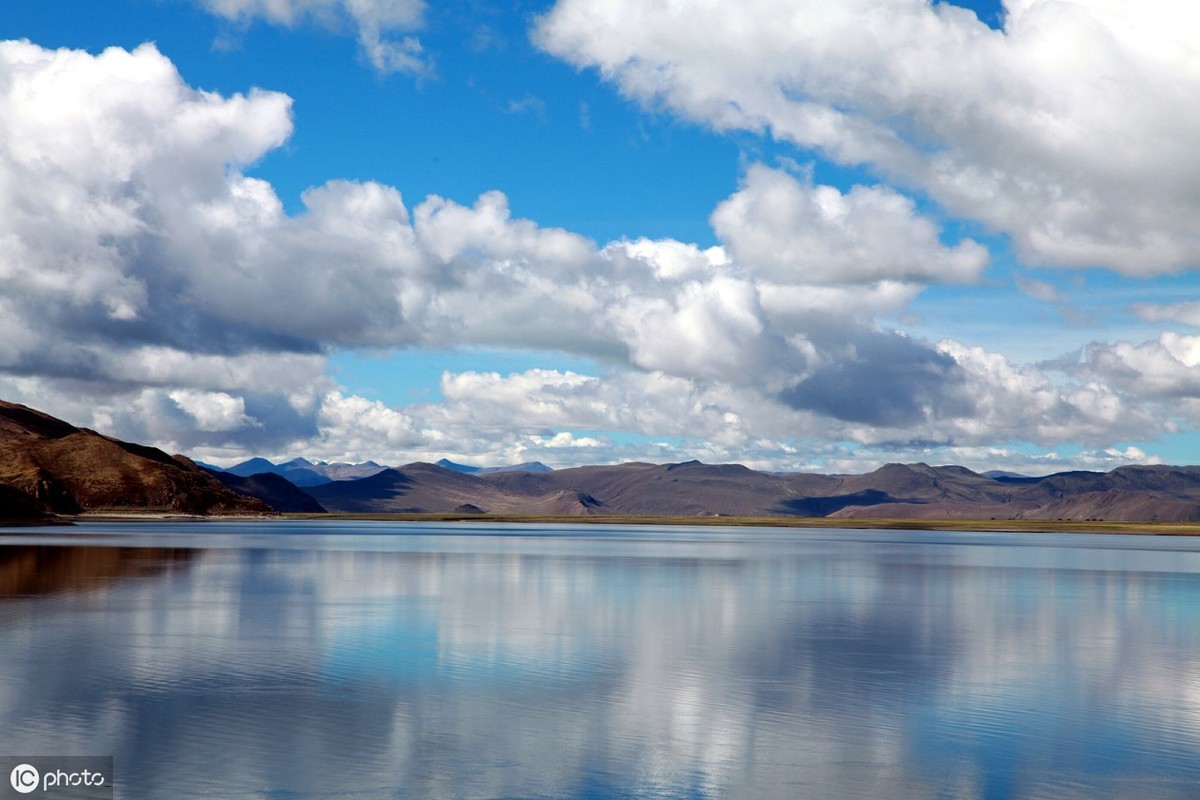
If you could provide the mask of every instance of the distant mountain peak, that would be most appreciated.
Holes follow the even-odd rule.
[[[436,466],[447,469],[466,474],[477,474],[482,469],[479,467],[454,462],[446,458],[442,458],[435,462]]]
[[[285,468],[305,468],[326,463],[324,462],[314,462],[302,457],[297,457],[285,462],[280,463],[277,466]]]
[[[254,457],[229,467],[226,471],[238,474],[253,474],[256,472],[270,472],[276,465],[272,462],[262,457]]]
[[[442,458],[433,464],[442,468],[469,475],[482,475],[511,472],[548,473],[554,470],[541,462],[523,462],[518,464],[493,467],[481,467],[454,462],[446,458]]]
[[[302,457],[297,457],[277,465],[266,458],[255,457],[223,470],[242,477],[250,477],[257,474],[270,473],[282,476],[299,487],[310,487],[333,481],[366,477],[381,471],[384,467],[372,461],[355,464],[320,461],[312,461]]]

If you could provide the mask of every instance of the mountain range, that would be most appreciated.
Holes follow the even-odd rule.
[[[1078,520],[1200,522],[1200,467],[1127,466],[1105,473],[1074,470],[1037,478],[1002,472],[980,474],[960,466],[891,463],[862,476],[759,472],[738,464],[710,465],[694,461],[672,464],[628,463],[553,470],[536,462],[497,468],[478,468],[447,461],[388,467],[372,462],[345,464],[294,459],[279,465],[257,458],[224,470],[73,426],[29,407],[0,401],[0,519],[35,519],[49,514],[114,513],[261,514],[272,512],[428,513],[516,515],[787,516],[846,518]]]
[[[368,478],[326,484],[306,490],[329,511],[348,512],[695,516],[699,515],[836,517],[841,518],[1101,520],[1114,521],[1200,521],[1200,467],[1130,466],[1108,472],[1066,472],[1038,478],[1009,475],[989,477],[959,466],[930,466],[926,464],[890,464],[863,475],[788,474],[759,472],[740,465],[710,465],[693,461],[674,464],[631,463],[608,466],[590,466],[536,473],[511,471],[472,475],[425,463],[386,469]]]
[[[273,463],[267,459],[256,457],[224,469],[206,464],[201,465],[210,471],[224,472],[243,477],[248,477],[267,473],[279,475],[298,487],[314,486],[337,480],[346,480],[370,476],[387,468],[372,461],[356,463],[313,461],[303,458],[297,458],[278,464]]]
[[[328,483],[372,476],[388,468],[373,461],[355,463],[339,462],[313,461],[300,457],[276,464],[264,458],[255,457],[226,468],[222,468],[200,462],[196,463],[213,473],[225,473],[246,477],[269,473],[281,476],[298,487],[310,487]],[[444,458],[435,463],[439,467],[466,474],[481,475],[502,472],[550,472],[551,468],[539,462],[527,462],[519,464],[493,467],[482,467],[460,464]]]

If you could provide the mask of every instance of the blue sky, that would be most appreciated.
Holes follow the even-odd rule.
[[[1192,463],[1200,386],[1199,283],[1200,158],[1185,144],[1200,133],[1200,115],[1178,100],[1200,90],[1200,56],[1177,3],[1089,1],[932,4],[921,0],[644,5],[632,0],[423,4],[420,0],[136,0],[106,4],[10,0],[0,17],[0,213],[0,387],[0,394],[103,431],[224,464],[254,455],[401,462],[447,457],[480,465],[539,459],[554,466],[632,460],[737,461],[766,469],[864,471],[887,461],[922,461],[1033,472],[1149,461]]]

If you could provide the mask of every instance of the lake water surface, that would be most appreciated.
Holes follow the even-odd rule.
[[[1047,798],[1194,798],[1200,795],[1200,540],[1150,537],[613,526],[533,526],[304,522],[94,523],[66,529],[0,530],[0,755],[114,755],[119,798]]]

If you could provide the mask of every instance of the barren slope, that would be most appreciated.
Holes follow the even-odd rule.
[[[674,516],[720,515],[935,519],[1101,519],[1117,521],[1186,521],[1200,519],[1200,467],[1125,467],[1109,473],[1073,472],[1038,478],[989,477],[958,466],[933,467],[926,464],[889,464],[869,474],[850,476],[760,473],[740,465],[710,465],[694,462],[659,465],[638,462],[606,466],[591,466],[538,473],[465,474],[430,464],[412,464],[369,479],[328,484],[311,492],[330,510],[370,512],[457,512],[504,514],[620,514]]]
[[[56,513],[103,512],[160,512],[198,514],[266,514],[272,510],[261,501],[237,494],[185,459],[178,460],[157,449],[124,442],[70,424],[21,405],[0,401],[0,484],[28,493]]]

